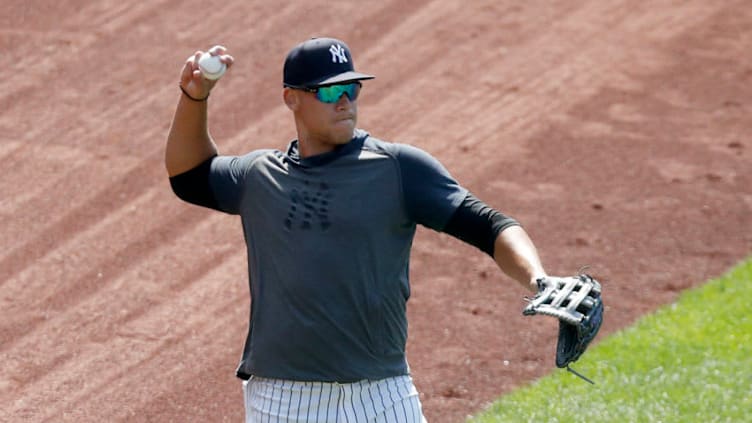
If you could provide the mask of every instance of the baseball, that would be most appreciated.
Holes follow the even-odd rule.
[[[205,78],[211,80],[217,80],[226,72],[226,64],[222,62],[218,56],[211,55],[210,53],[206,52],[201,55],[198,62],[199,69]]]

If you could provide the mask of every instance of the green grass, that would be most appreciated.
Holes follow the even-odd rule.
[[[725,275],[694,290],[684,292],[676,302],[640,319],[636,324],[603,340],[597,340],[573,367],[595,381],[597,385],[590,385],[564,370],[557,371],[500,399],[481,414],[470,420],[475,423],[512,422],[752,422],[752,287],[752,258]]]

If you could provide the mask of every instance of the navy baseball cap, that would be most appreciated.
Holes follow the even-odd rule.
[[[304,88],[313,88],[321,86],[376,78],[371,75],[355,72],[352,58],[349,47],[343,41],[332,38],[312,38],[297,45],[289,52],[284,63],[283,80],[284,86]]]

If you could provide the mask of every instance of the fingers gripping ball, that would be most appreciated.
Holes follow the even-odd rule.
[[[524,315],[542,314],[557,318],[559,322],[559,332],[556,355],[556,366],[562,368],[567,366],[578,359],[597,334],[602,324],[604,307],[601,297],[601,285],[597,280],[588,275],[583,274],[578,276],[568,277],[546,277],[538,280],[539,291],[530,301],[523,311]]]
[[[217,80],[224,74],[227,68],[226,64],[221,61],[219,56],[210,54],[208,51],[200,56],[198,63],[199,68],[204,78],[211,80]]]

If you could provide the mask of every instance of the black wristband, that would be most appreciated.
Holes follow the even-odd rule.
[[[195,98],[188,94],[188,93],[179,83],[179,86],[183,94],[188,98],[193,101],[198,102],[204,102],[208,99],[209,95],[208,93],[207,96],[202,99],[199,99]]]

